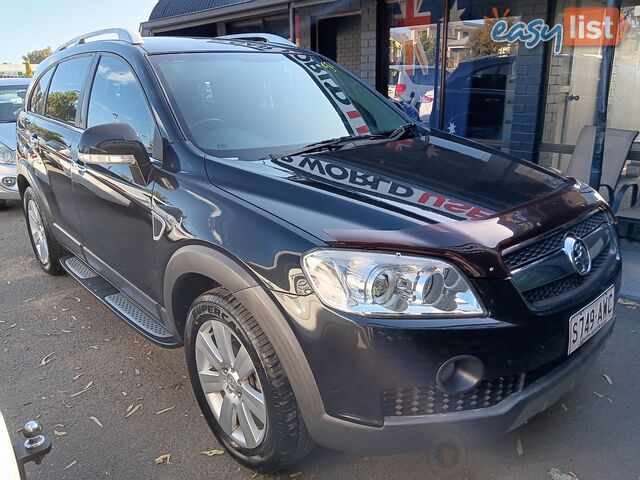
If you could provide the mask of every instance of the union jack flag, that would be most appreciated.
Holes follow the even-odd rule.
[[[392,27],[405,27],[431,24],[431,12],[428,6],[429,0],[399,0],[401,1],[392,3]]]

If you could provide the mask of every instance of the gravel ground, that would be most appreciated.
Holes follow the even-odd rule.
[[[18,432],[25,420],[38,417],[53,440],[53,449],[41,466],[28,465],[30,479],[194,479],[255,478],[252,471],[239,467],[227,454],[209,457],[199,452],[220,448],[200,414],[189,384],[182,350],[166,350],[149,344],[68,276],[50,277],[40,271],[31,251],[19,206],[0,212],[0,359],[0,407],[15,439],[21,438]],[[322,479],[454,478],[459,479],[550,479],[552,469],[584,479],[637,479],[640,475],[640,402],[640,380],[637,374],[640,349],[640,309],[631,304],[618,307],[618,322],[612,338],[593,370],[560,404],[555,405],[497,443],[465,449],[457,469],[442,469],[430,451],[387,457],[356,457],[319,448],[292,470],[281,474],[279,478]],[[171,453],[170,464],[155,465],[154,458]],[[603,374],[613,381],[610,385]]]

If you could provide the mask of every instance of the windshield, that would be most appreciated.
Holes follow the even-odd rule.
[[[15,122],[19,113],[23,106],[24,102],[24,98],[26,94],[27,86],[14,85],[12,86],[0,86],[0,123]]]
[[[226,158],[255,159],[324,140],[347,136],[360,136],[393,131],[407,122],[394,107],[365,88],[339,68],[312,55],[284,53],[252,53],[192,53],[153,56],[152,60],[166,88],[183,127],[192,141],[206,153]]]

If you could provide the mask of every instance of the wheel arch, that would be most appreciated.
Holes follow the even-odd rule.
[[[170,258],[165,271],[163,286],[164,307],[170,323],[180,337],[184,339],[184,327],[189,306],[201,294],[213,288],[222,287],[234,294],[240,290],[258,285],[254,278],[242,267],[225,254],[214,249],[201,245],[187,245],[176,251]]]
[[[163,289],[166,313],[177,332],[183,338],[187,312],[190,305],[200,294],[219,286],[225,288],[235,296],[253,316],[273,346],[292,386],[302,414],[310,434],[314,436],[313,427],[318,417],[326,415],[318,388],[305,355],[291,327],[280,309],[264,287],[244,268],[226,254],[212,248],[200,245],[188,245],[177,250],[170,259],[166,269]],[[193,297],[185,307],[188,296]]]

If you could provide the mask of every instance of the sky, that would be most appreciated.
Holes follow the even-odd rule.
[[[82,34],[101,29],[113,27],[131,28],[138,31],[140,22],[148,20],[149,15],[157,0],[5,0],[1,0],[0,13],[0,63],[22,63],[21,58],[26,52],[51,46],[53,50],[66,41]]]

